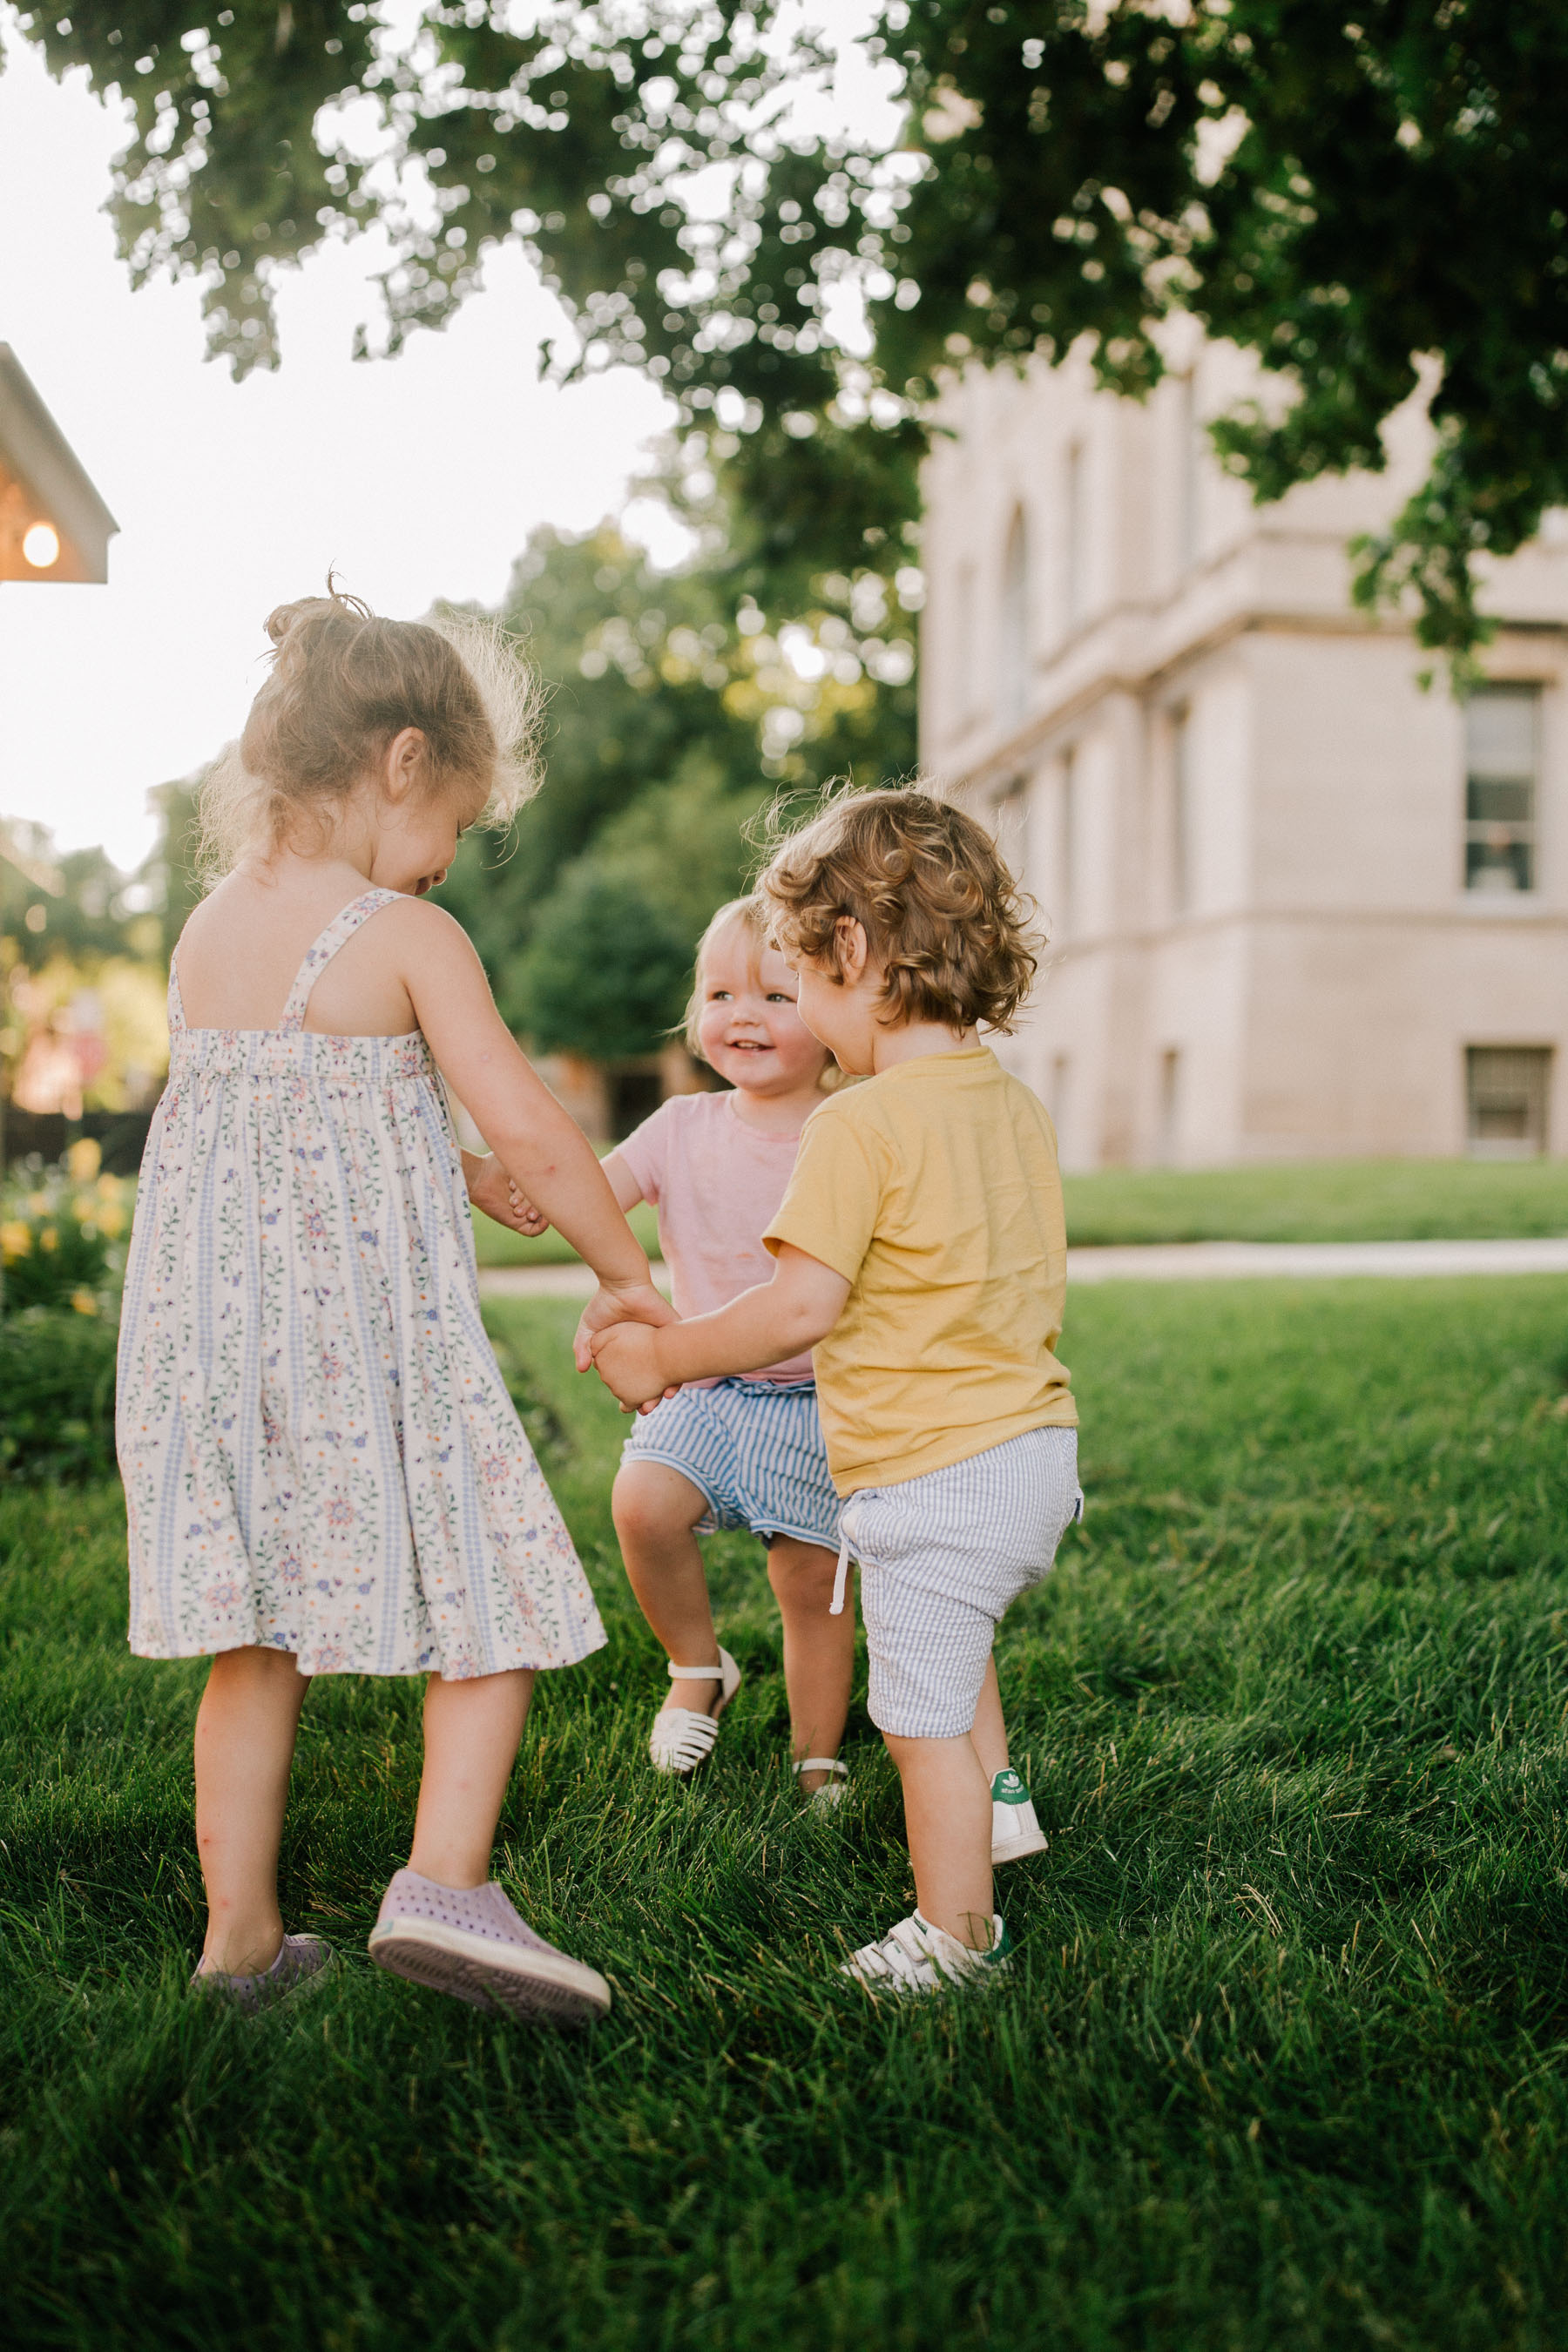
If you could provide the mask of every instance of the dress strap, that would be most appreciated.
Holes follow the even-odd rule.
[[[186,1026],[177,973],[177,963],[174,955],[171,954],[167,999],[167,1023],[172,1036],[184,1031]]]
[[[279,1021],[278,1034],[298,1034],[302,1028],[311,992],[322,970],[349,938],[383,907],[395,901],[401,894],[387,889],[373,888],[342,908],[325,928],[305,955]]]

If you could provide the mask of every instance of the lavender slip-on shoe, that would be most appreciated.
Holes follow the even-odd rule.
[[[382,1968],[476,2006],[562,2024],[580,2024],[609,2011],[611,1990],[599,1972],[554,1948],[526,1924],[496,1881],[471,1890],[450,1890],[406,1868],[396,1874],[386,1890],[368,1946],[373,1960]]]
[[[302,1935],[286,1935],[276,1960],[267,1971],[236,1974],[208,1969],[204,1960],[191,1979],[191,1990],[208,1997],[220,1998],[246,2011],[255,2011],[303,1990],[308,1986],[320,1986],[334,1957],[330,1946],[319,1937]]]

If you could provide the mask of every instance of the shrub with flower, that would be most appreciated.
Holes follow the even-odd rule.
[[[8,1314],[37,1308],[61,1308],[89,1317],[113,1311],[124,1262],[124,1241],[130,1223],[130,1188],[121,1179],[101,1172],[100,1147],[88,1138],[74,1143],[57,1165],[47,1169],[35,1160],[12,1170],[0,1185],[0,1307]]]

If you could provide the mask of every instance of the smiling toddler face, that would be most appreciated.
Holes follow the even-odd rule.
[[[796,979],[778,950],[758,941],[748,923],[737,917],[706,942],[702,953],[696,1031],[701,1053],[710,1065],[731,1084],[752,1093],[779,1094],[815,1085],[826,1062],[824,1048],[803,1024],[796,1008]]]

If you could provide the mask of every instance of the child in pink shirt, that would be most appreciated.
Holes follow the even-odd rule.
[[[685,1776],[712,1750],[721,1715],[741,1682],[738,1664],[716,1641],[698,1536],[721,1527],[750,1527],[767,1545],[769,1579],[781,1607],[794,1769],[802,1789],[830,1803],[842,1795],[847,1769],[839,1759],[854,1665],[854,1615],[829,1613],[839,1536],[839,1509],[818,1419],[810,1351],[740,1378],[690,1383],[635,1423],[612,1496],[615,1521],[630,1581],[651,1627],[670,1655],[671,1694],[653,1724],[648,1751],[657,1769]],[[761,902],[749,897],[719,909],[700,943],[687,1040],[732,1089],[670,1098],[604,1162],[620,1207],[653,1202],[678,1310],[686,1317],[711,1312],[772,1275],[762,1236],[784,1198],[805,1119],[821,1100],[831,1058],[798,1019],[795,977],[763,935]]]

